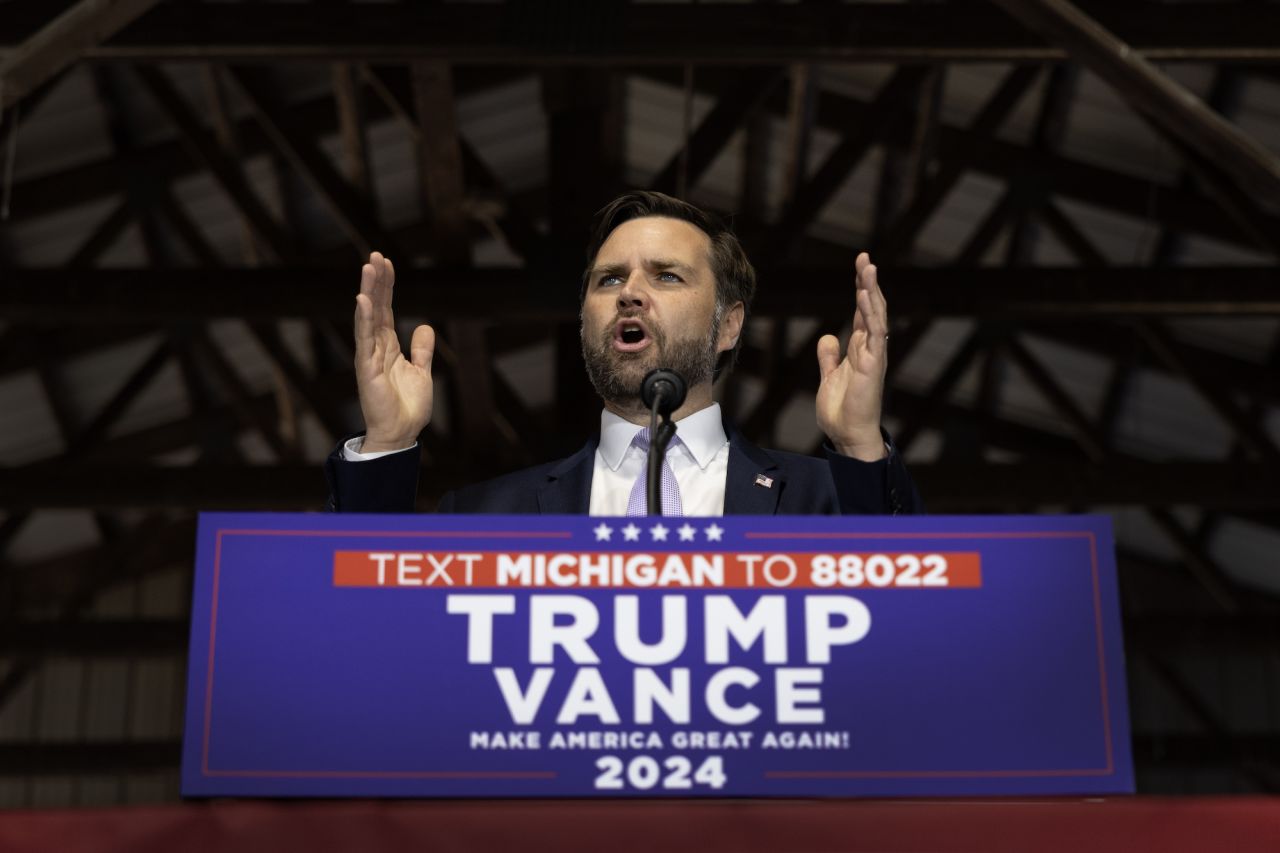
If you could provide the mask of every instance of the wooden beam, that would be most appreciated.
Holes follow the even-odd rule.
[[[1067,424],[1077,442],[1094,465],[1105,468],[1118,461],[1108,453],[1106,435],[1086,417],[1082,409],[1032,353],[1012,338],[1009,343],[1009,351],[1031,382]],[[1165,505],[1153,506],[1151,501],[1146,507],[1147,514],[1166,534],[1183,555],[1184,565],[1213,599],[1229,613],[1240,609],[1239,596],[1233,580],[1204,549],[1194,542]]]
[[[175,265],[175,255],[172,241],[162,227],[156,213],[158,191],[164,189],[164,184],[153,177],[145,164],[140,168],[121,170],[120,183],[141,234],[148,266],[171,267]],[[121,69],[96,66],[93,70],[94,86],[115,155],[123,160],[136,150],[138,142],[136,129],[138,125],[132,98],[127,90]]]
[[[877,94],[869,109],[868,120],[856,123],[843,137],[810,179],[798,183],[778,224],[769,234],[772,257],[785,257],[793,239],[812,223],[857,167],[869,149],[911,106],[911,95],[918,87],[925,74],[918,67],[898,70]],[[798,164],[797,180],[807,170]]]
[[[881,264],[908,256],[915,241],[929,219],[972,163],[966,152],[942,152],[938,169],[918,191],[908,208],[885,231],[884,241],[874,247],[873,251]],[[968,136],[986,137],[993,136],[1033,84],[1039,70],[1031,67],[1015,67],[1008,74],[994,94],[989,98],[966,128]]]
[[[16,48],[6,52],[0,60],[0,112],[4,111],[92,49],[113,36],[121,29],[156,5],[160,0],[79,0]]]
[[[659,171],[650,185],[650,189],[669,194],[675,194],[682,175],[686,191],[694,186],[737,131],[782,80],[783,74],[779,69],[747,69],[736,85],[724,93],[691,134],[687,146],[682,146]]]
[[[78,246],[66,261],[66,266],[73,268],[89,267],[95,265],[99,257],[109,249],[133,221],[134,207],[128,200],[123,200],[114,206],[110,211]]]
[[[959,270],[950,268],[882,267],[895,318],[976,317],[1022,319],[1231,316],[1280,316],[1280,291],[1275,270],[1267,267],[1211,267],[1162,269],[1123,267],[1099,269],[1073,267]],[[342,270],[289,267],[274,269],[8,269],[0,283],[0,320],[44,325],[149,323],[234,317],[249,319],[319,317],[350,321],[350,274]],[[558,282],[555,288],[533,286],[542,276],[519,268],[479,268],[462,270],[398,269],[397,308],[400,316],[534,322],[577,321],[576,285]],[[827,316],[842,303],[833,297],[829,282],[848,279],[852,258],[849,264],[835,267],[763,266],[758,269],[761,288],[754,310],[760,315]]]
[[[546,280],[558,284],[542,297],[556,300],[568,310],[559,315],[554,338],[554,390],[556,407],[572,430],[558,436],[569,453],[572,445],[579,444],[576,425],[598,423],[599,403],[582,368],[578,294],[578,283],[586,261],[584,254],[593,215],[600,206],[623,188],[625,105],[622,75],[575,68],[552,68],[541,74],[543,106],[548,124],[547,184],[551,199],[548,209],[550,239]]]
[[[1280,158],[1207,107],[1195,94],[1158,69],[1150,60],[1068,0],[992,0],[995,4],[1050,42],[1065,48],[1071,57],[1109,83],[1131,106],[1169,134],[1233,177],[1240,187],[1274,204],[1280,204]]]
[[[1053,68],[1049,75],[1030,143],[1032,148],[1041,153],[1057,153],[1068,130],[1070,112],[1077,88],[1079,69],[1072,65],[1061,65]],[[1039,235],[1039,226],[1036,221],[1038,210],[1046,200],[1043,179],[1033,175],[1012,177],[1011,182],[1031,184],[1023,214],[1011,229],[1007,245],[1005,263],[1010,266],[1028,266],[1032,264]]]
[[[229,157],[222,147],[203,126],[183,97],[162,71],[156,68],[140,67],[135,69],[145,86],[181,132],[183,142],[195,160],[209,170],[244,218],[253,228],[255,236],[267,247],[278,262],[297,257],[298,253],[293,237],[283,230],[251,187],[238,162]]]
[[[225,75],[221,66],[206,62],[201,69],[209,115],[217,142],[227,156],[238,162],[243,160],[242,147],[240,141],[240,125],[234,120]],[[240,256],[244,265],[252,267],[259,266],[264,255],[269,256],[272,251],[270,247],[263,249],[259,247],[260,239],[256,236],[254,226],[241,211],[239,216],[241,229],[241,247]],[[209,266],[220,266],[220,264],[205,264]]]
[[[290,4],[252,4],[230,16],[218,3],[163,4],[116,37],[83,51],[93,61],[158,62],[210,61],[254,63],[360,61],[391,63],[431,60],[487,65],[627,66],[696,64],[729,66],[804,63],[1060,62],[1071,58],[1067,49],[1034,36],[998,10],[974,3],[893,4],[861,2],[782,4],[626,4],[607,33],[584,25],[531,35],[530,14],[520,3],[453,4],[399,3],[372,14],[352,15],[346,3],[309,3],[304,14]],[[1280,30],[1280,11],[1268,4],[1247,4],[1225,15],[1219,2],[1108,4],[1098,6],[1099,19],[1154,62],[1271,63],[1280,58],[1274,33]],[[16,44],[32,27],[29,17],[15,13],[0,22],[0,46]]]
[[[1026,206],[1027,199],[1025,187],[1012,182],[989,209],[981,222],[952,261],[952,265],[958,267],[975,267],[979,266],[992,244]]]
[[[1205,101],[1211,109],[1229,119],[1237,109],[1245,84],[1245,76],[1239,69],[1217,68],[1214,73]],[[1156,266],[1171,266],[1182,253],[1185,241],[1177,229],[1163,228],[1151,254],[1151,265]],[[1178,189],[1190,191],[1195,187],[1194,174],[1185,168],[1178,180]]]
[[[1044,154],[969,127],[940,126],[937,131],[938,156],[945,169],[947,162],[1004,181],[1019,175],[1037,174],[1045,183],[1045,190],[1058,198],[1075,200],[1146,222],[1154,215],[1166,226],[1254,249],[1255,241],[1220,211],[1219,206],[1194,193],[1151,182],[1148,178],[1105,168],[1059,155]],[[203,167],[187,155],[180,139],[148,145],[126,161],[108,158],[15,182],[13,195],[23,203],[14,210],[14,221],[24,221],[118,194],[118,173],[145,161],[156,175],[171,181],[196,173]],[[327,95],[289,108],[286,120],[301,132],[316,136],[337,131],[333,99]],[[834,128],[867,120],[867,103],[825,91],[818,100],[819,127]],[[235,125],[242,144],[241,157],[248,158],[270,149],[270,143],[252,119],[245,118]],[[512,79],[512,75],[461,68],[454,73],[460,93]],[[695,78],[703,93],[716,97],[725,88],[715,75],[706,70]],[[484,186],[472,169],[481,161],[463,156],[469,186]],[[390,114],[382,100],[371,102],[367,120],[375,121]],[[671,75],[654,68],[643,73],[644,78],[671,84]],[[522,198],[499,192],[510,217]],[[908,144],[908,128],[900,134],[891,129],[888,138],[893,143]],[[527,196],[530,204],[545,204],[546,190],[538,190]],[[1280,228],[1280,217],[1268,214],[1264,218],[1271,228]],[[776,116],[782,108],[774,95],[768,110]],[[595,203],[609,194],[602,190],[595,195]],[[504,231],[513,239],[513,231],[504,223]]]
[[[885,147],[875,195],[871,240],[872,245],[881,244],[889,225],[901,212],[927,178],[929,169],[936,155],[941,106],[946,80],[947,66],[932,66],[927,69],[911,100],[907,118],[910,128],[909,139],[899,139],[891,136]]]
[[[343,155],[343,167],[350,184],[368,198],[374,200],[372,173],[365,128],[362,92],[360,84],[361,80],[351,63],[340,62],[334,64],[331,70],[332,85],[339,124]]]
[[[1264,426],[1241,410],[1230,394],[1225,392],[1215,378],[1210,376],[1190,357],[1183,352],[1183,348],[1160,323],[1140,323],[1136,330],[1146,346],[1177,375],[1184,379],[1211,407],[1235,433],[1237,441],[1253,455],[1268,462],[1280,461],[1280,451]]]
[[[279,152],[315,192],[361,256],[366,257],[375,247],[393,257],[407,257],[375,215],[371,200],[347,182],[313,138],[299,132],[290,124],[280,119],[286,108],[272,96],[263,71],[234,67],[229,73],[239,86],[258,122]]]
[[[424,209],[431,231],[431,252],[440,267],[467,268],[472,262],[466,207],[466,191],[452,69],[447,63],[419,61],[412,64],[410,70],[417,125],[420,131],[417,140],[418,165]],[[454,408],[455,426],[450,430],[458,448],[468,453],[496,452],[500,432],[492,387],[485,323],[476,319],[450,319],[440,331],[455,356],[449,365],[454,381],[446,387]],[[430,315],[439,318],[437,311]]]
[[[190,338],[191,350],[197,362],[206,372],[214,377],[223,390],[231,406],[244,426],[256,430],[278,459],[285,461],[293,461],[300,457],[300,449],[295,442],[291,442],[280,430],[277,416],[263,412],[253,404],[253,394],[235,367],[226,357],[204,329],[192,330]]]
[[[532,264],[538,263],[545,251],[544,239],[534,226],[531,218],[521,207],[519,200],[506,189],[499,178],[462,134],[459,127],[456,138],[461,155],[462,183],[494,200],[501,211],[491,219],[511,251]],[[421,106],[409,71],[391,67],[362,66],[362,75],[382,105],[403,124],[421,150],[424,128],[418,118]],[[471,91],[465,77],[450,69],[454,101]]]

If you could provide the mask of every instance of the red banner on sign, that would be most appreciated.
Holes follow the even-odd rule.
[[[339,587],[449,588],[670,588],[742,589],[746,588],[825,589],[884,588],[903,589],[976,588],[982,585],[980,557],[977,552],[798,553],[594,552],[337,551],[334,555],[333,584]]]

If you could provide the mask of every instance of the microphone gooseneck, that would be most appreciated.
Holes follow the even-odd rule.
[[[657,368],[646,375],[641,384],[641,400],[650,411],[650,441],[647,460],[646,491],[647,511],[649,515],[662,515],[661,496],[661,470],[666,450],[676,431],[676,427],[669,416],[682,405],[687,395],[687,384],[681,374],[666,368]],[[660,415],[663,421],[659,424],[658,419]]]

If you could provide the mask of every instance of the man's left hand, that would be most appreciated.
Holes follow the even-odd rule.
[[[865,251],[855,261],[856,274],[855,303],[852,334],[845,357],[841,360],[839,341],[834,335],[825,335],[818,341],[817,354],[821,377],[816,399],[817,423],[839,453],[865,461],[878,461],[888,454],[879,428],[887,363],[888,322],[886,301],[877,282],[877,270]]]

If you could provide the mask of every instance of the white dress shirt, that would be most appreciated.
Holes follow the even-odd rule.
[[[729,441],[724,431],[719,404],[714,404],[676,421],[677,433],[665,456],[679,487],[683,514],[690,516],[718,516],[723,514],[729,450]],[[630,495],[636,481],[646,470],[646,453],[631,443],[642,428],[605,409],[601,416],[600,440],[595,459],[589,508],[589,515],[626,515]]]
[[[719,404],[714,404],[677,421],[677,437],[668,448],[666,458],[675,476],[680,492],[683,514],[690,516],[723,516],[729,449],[729,440],[724,430]],[[631,444],[640,427],[607,410],[602,411],[600,441],[595,456],[589,508],[589,515],[626,516],[629,498],[637,478],[645,471],[646,453]],[[402,450],[362,453],[363,437],[355,437],[344,443],[343,455],[346,462],[366,461],[417,447],[416,443]]]

